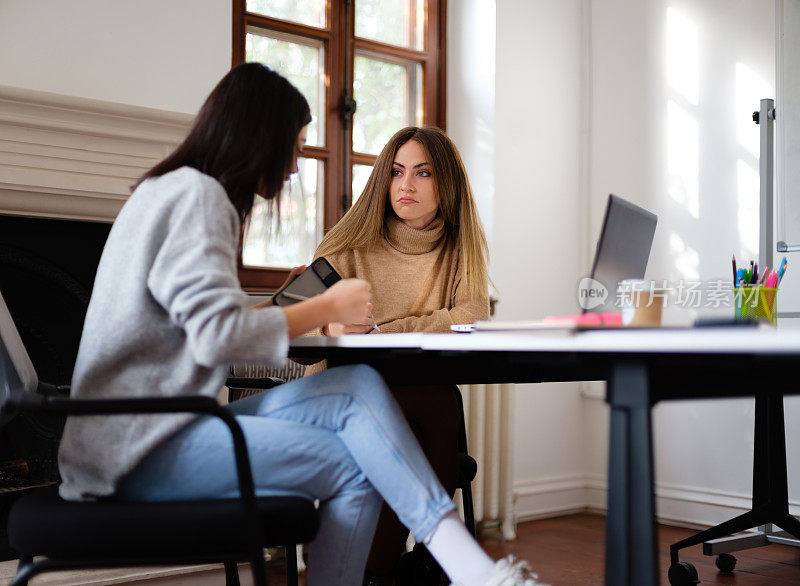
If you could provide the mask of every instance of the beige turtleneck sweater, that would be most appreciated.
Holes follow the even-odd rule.
[[[425,228],[420,230],[409,227],[392,214],[387,218],[388,236],[371,249],[350,249],[325,257],[343,278],[360,278],[370,283],[372,290],[373,316],[383,333],[406,332],[450,332],[449,326],[488,319],[489,313],[488,291],[479,298],[470,297],[462,286],[458,252],[444,242],[444,222],[439,216]],[[323,362],[307,367],[306,376],[324,369]],[[322,335],[321,329],[309,334]]]

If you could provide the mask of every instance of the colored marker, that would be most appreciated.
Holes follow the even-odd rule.
[[[787,267],[788,263],[786,257],[783,257],[780,267],[778,271],[778,285],[782,279]]]
[[[767,288],[773,288],[777,285],[778,281],[778,275],[773,271],[770,275],[770,276],[767,280]]]

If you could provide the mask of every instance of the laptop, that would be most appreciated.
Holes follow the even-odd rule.
[[[579,302],[584,314],[612,312],[618,312],[616,305],[616,294],[619,283],[627,279],[642,279],[645,273],[657,224],[656,215],[618,196],[610,194],[608,199],[601,231],[595,252],[590,277],[582,279],[578,290]],[[450,326],[453,331],[462,332],[498,330],[548,330],[569,329],[582,322],[595,323],[587,315],[585,319],[510,321],[505,322],[491,321],[480,321],[472,324]]]
[[[617,288],[620,282],[627,279],[643,279],[645,274],[657,223],[656,215],[620,197],[610,194],[608,199],[602,228],[595,252],[590,278],[605,287],[607,295],[604,301],[596,304],[592,301],[584,298],[578,298],[585,312],[608,312],[619,311],[615,305]],[[580,287],[578,295],[584,295],[584,290]]]

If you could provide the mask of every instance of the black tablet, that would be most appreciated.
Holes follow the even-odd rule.
[[[287,285],[278,290],[273,297],[273,303],[278,306],[287,306],[305,300],[322,293],[342,278],[325,258],[321,257],[316,259],[299,275]]]

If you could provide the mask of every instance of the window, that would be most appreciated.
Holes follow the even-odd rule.
[[[333,226],[363,190],[377,156],[390,137],[403,126],[429,124],[444,128],[444,52],[445,0],[233,0],[233,64],[257,60],[282,74],[301,90],[309,102],[313,117],[303,158],[298,161],[299,171],[283,190],[280,217],[269,217],[265,202],[258,202],[244,231],[240,259],[240,276],[243,287],[258,289],[274,289],[282,283],[289,268],[309,262],[325,230]]]

